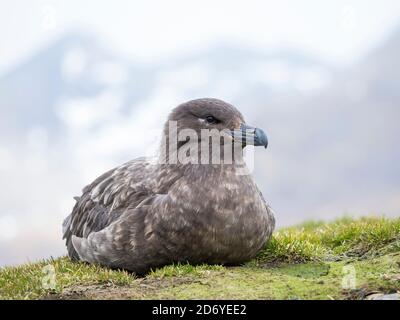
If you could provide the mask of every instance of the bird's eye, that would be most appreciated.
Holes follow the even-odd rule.
[[[215,117],[211,116],[208,116],[204,119],[208,122],[206,123],[213,124],[214,124],[218,122],[218,121]]]

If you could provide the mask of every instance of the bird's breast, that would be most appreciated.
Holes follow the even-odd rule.
[[[166,197],[158,204],[163,206],[162,212],[167,212],[166,217],[160,217],[164,226],[165,233],[163,237],[165,241],[172,241],[173,244],[182,243],[189,260],[196,261],[196,256],[204,258],[205,255],[210,257],[209,262],[234,262],[246,260],[254,256],[268,239],[271,233],[269,213],[257,187],[250,176],[241,176],[235,175],[233,170],[225,171],[216,170],[202,175],[187,176],[176,182]]]

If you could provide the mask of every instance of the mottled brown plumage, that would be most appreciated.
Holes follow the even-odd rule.
[[[141,274],[153,268],[176,262],[238,264],[253,258],[265,244],[271,236],[275,223],[273,214],[250,175],[243,175],[244,164],[241,151],[234,158],[233,163],[205,164],[152,162],[144,158],[135,159],[102,175],[83,190],[82,196],[78,198],[72,213],[64,220],[63,229],[69,255],[72,259],[96,263],[115,268],[122,268]],[[231,105],[216,99],[198,99],[180,105],[171,112],[168,120],[178,121],[178,132],[184,128],[190,128],[198,132],[202,129],[227,129],[232,131],[231,144],[239,142],[242,148],[245,144],[241,138],[237,138],[238,131],[244,124],[243,117],[238,110]],[[267,145],[266,135],[259,129],[253,129],[252,133],[256,140],[254,145]],[[173,149],[170,142],[167,138],[162,145],[168,150]],[[168,121],[164,130],[164,135],[169,136]],[[177,151],[188,143],[179,143]],[[221,149],[227,140],[221,140]]]

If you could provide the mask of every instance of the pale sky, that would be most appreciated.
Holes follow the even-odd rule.
[[[261,49],[285,47],[298,48],[330,62],[339,64],[352,62],[383,40],[388,33],[400,24],[400,0],[333,0],[329,1],[313,0],[282,0],[278,1],[256,0],[245,1],[225,0],[212,1],[158,0],[143,1],[121,0],[0,0],[0,74],[14,66],[53,39],[71,28],[86,28],[106,39],[114,50],[134,59],[140,59],[148,62],[196,48],[202,44],[220,41],[233,41]]]

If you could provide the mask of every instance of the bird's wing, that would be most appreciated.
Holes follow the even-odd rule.
[[[127,269],[141,275],[148,270],[149,265],[155,266],[164,264],[166,261],[157,239],[151,236],[151,230],[147,230],[146,225],[146,221],[148,218],[150,207],[149,205],[144,205],[134,209],[129,209],[122,214],[118,219],[105,228],[100,231],[91,233],[87,238],[74,236],[70,237],[74,248],[79,256],[79,259],[91,263],[99,263],[110,267]]]
[[[108,227],[122,215],[126,211],[136,207],[142,202],[152,196],[151,188],[144,182],[148,177],[151,170],[151,165],[147,162],[145,158],[139,158],[131,161],[121,166],[107,172],[98,178],[91,184],[84,188],[82,196],[78,198],[71,214],[65,220],[63,224],[63,237],[66,241],[68,252],[71,258],[78,260],[79,256],[76,251],[72,239],[73,236],[81,238],[88,238],[90,234],[98,232]]]

